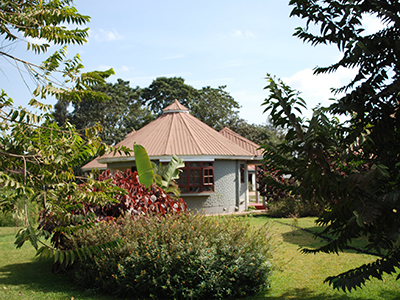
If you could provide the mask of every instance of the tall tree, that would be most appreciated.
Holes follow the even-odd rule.
[[[375,261],[326,279],[334,288],[348,290],[360,287],[371,278],[382,279],[383,273],[394,274],[400,269],[400,161],[400,116],[399,112],[400,100],[400,26],[400,2],[387,0],[357,0],[337,1],[291,0],[289,4],[294,6],[291,15],[306,19],[306,27],[297,29],[295,35],[312,45],[335,44],[343,54],[342,58],[331,66],[315,68],[315,74],[335,72],[341,67],[358,69],[357,74],[347,85],[333,91],[347,93],[327,109],[316,108],[312,119],[306,124],[297,113],[306,105],[296,92],[282,82],[268,75],[270,95],[265,101],[266,110],[270,111],[273,124],[287,127],[285,142],[269,149],[265,156],[267,165],[276,169],[280,175],[289,174],[298,185],[287,186],[270,179],[269,184],[278,185],[302,196],[306,200],[317,199],[329,203],[329,209],[318,218],[317,223],[326,227],[322,233],[333,235],[332,241],[317,249],[302,249],[307,253],[325,252],[336,253],[343,250],[356,238],[365,237],[369,240],[363,249],[369,251],[373,250],[379,258]],[[383,29],[367,35],[362,27],[363,17],[367,15],[377,17],[382,23]],[[350,120],[342,125],[335,119],[328,119],[324,112],[347,115]],[[312,34],[310,23],[318,27],[321,34]]]
[[[12,196],[0,204],[2,209],[12,209],[16,198],[24,198],[26,217],[26,228],[20,231],[16,242],[19,247],[28,239],[36,248],[45,242],[37,237],[41,234],[30,225],[26,209],[28,201],[37,201],[43,204],[47,212],[57,214],[58,218],[72,220],[71,224],[82,224],[83,220],[74,219],[71,213],[72,199],[84,199],[90,202],[100,202],[104,204],[112,198],[107,191],[116,190],[108,184],[99,184],[88,178],[88,189],[81,189],[77,184],[73,167],[81,164],[84,159],[98,155],[109,148],[97,138],[97,127],[86,130],[81,135],[70,123],[65,123],[62,127],[58,126],[50,114],[52,106],[38,101],[45,101],[49,95],[66,102],[79,101],[82,97],[103,100],[108,97],[99,91],[92,90],[93,85],[105,83],[105,79],[113,73],[113,69],[103,72],[96,71],[83,73],[83,66],[78,55],[72,58],[67,57],[66,44],[82,44],[86,41],[88,28],[81,29],[89,20],[88,16],[79,14],[71,0],[45,0],[37,1],[3,0],[0,5],[0,33],[4,40],[1,49],[9,49],[9,45],[18,45],[16,41],[23,41],[27,48],[35,53],[45,53],[51,44],[62,47],[50,55],[40,66],[0,50],[0,56],[12,60],[18,68],[25,67],[34,82],[36,88],[28,105],[40,112],[34,113],[27,108],[14,108],[13,103],[4,90],[0,93],[0,185],[11,192]],[[48,254],[57,252],[57,257],[62,261],[68,255],[48,246],[43,246]],[[93,194],[88,191],[95,185],[106,193]],[[57,85],[54,78],[59,78],[63,79]],[[64,201],[68,202],[64,207],[59,204]]]
[[[185,84],[184,79],[180,77],[158,77],[148,86],[150,87],[143,88],[140,95],[143,103],[147,105],[152,112],[157,115],[161,114],[163,108],[173,103],[176,98],[180,103],[188,107],[193,100],[193,99],[197,97],[197,90],[189,85]]]
[[[184,79],[180,77],[175,77],[169,78],[163,77],[159,77],[152,82],[149,87],[142,89],[140,95],[142,100],[156,115],[160,115],[163,108],[171,104],[176,98],[180,103],[189,108],[191,114],[213,128],[217,128],[228,121],[233,118],[238,118],[238,115],[240,106],[229,93],[225,90],[226,86],[220,86],[217,88],[212,88],[208,86],[198,90],[189,85],[185,84]]]
[[[275,145],[283,140],[284,132],[280,127],[276,127],[272,125],[269,121],[263,124],[252,124],[241,118],[237,117],[233,117],[226,122],[217,126],[218,131],[226,127],[227,127],[237,133],[249,140],[257,144],[261,145],[270,144]]]
[[[73,111],[69,112],[64,101],[58,101],[55,107],[54,117],[60,126],[68,119],[71,124],[75,125],[77,129],[83,129],[96,126],[96,124],[101,125],[102,129],[99,135],[102,141],[110,145],[116,144],[124,138],[130,131],[139,129],[154,119],[153,115],[147,108],[143,107],[141,103],[138,99],[139,95],[138,93],[139,87],[131,88],[128,81],[124,81],[119,78],[115,84],[108,83],[104,85],[95,85],[92,89],[96,91],[102,92],[110,98],[103,101],[83,97],[81,101],[72,103]]]
[[[197,91],[197,96],[189,105],[192,114],[205,123],[211,127],[216,128],[226,123],[230,120],[234,118],[238,118],[238,115],[240,107],[239,103],[225,90],[226,86],[220,86],[217,88],[212,88],[209,86],[205,87]]]

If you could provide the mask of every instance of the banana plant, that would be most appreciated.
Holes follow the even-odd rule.
[[[183,168],[185,165],[182,159],[174,155],[173,155],[171,160],[167,166],[161,164],[157,165],[153,163],[153,167],[155,175],[156,184],[160,187],[167,193],[173,193],[176,197],[180,197],[180,191],[178,186],[175,180],[179,179],[179,174],[182,170],[179,168]]]
[[[183,168],[185,165],[182,159],[174,155],[173,155],[171,160],[167,166],[165,166],[160,163],[158,166],[150,161],[150,159],[144,147],[135,143],[134,148],[136,167],[138,172],[139,180],[141,183],[145,184],[146,188],[150,187],[154,183],[160,187],[167,193],[173,193],[176,197],[180,197],[180,191],[178,186],[174,180],[179,179],[180,168]]]
[[[145,148],[141,145],[134,143],[134,151],[136,166],[139,178],[139,181],[143,184],[148,188],[153,184],[155,180],[155,176],[152,164]]]

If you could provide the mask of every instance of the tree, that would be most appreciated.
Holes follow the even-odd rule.
[[[99,135],[102,141],[110,145],[114,145],[123,139],[127,134],[133,130],[137,130],[144,126],[154,119],[153,116],[148,109],[144,108],[138,98],[138,93],[139,87],[133,88],[129,87],[129,82],[118,79],[115,84],[108,83],[104,85],[97,85],[91,88],[96,91],[102,92],[110,98],[104,101],[98,101],[94,99],[82,97],[81,101],[72,103],[73,109],[72,113],[67,111],[68,103],[59,100],[55,106],[54,116],[59,125],[64,124],[66,119],[78,129],[82,129],[95,126],[97,124],[101,125],[102,129]]]
[[[24,41],[27,45],[27,50],[31,50],[37,53],[42,53],[47,51],[51,43],[58,45],[62,45],[66,42],[70,44],[77,44],[81,45],[86,42],[88,28],[82,29],[78,28],[74,29],[67,29],[63,24],[70,24],[83,25],[89,21],[90,17],[79,14],[74,6],[70,6],[72,0],[54,1],[32,1],[4,0],[1,4],[1,12],[0,33],[3,37],[5,41],[13,42],[18,41]],[[0,52],[2,56],[7,56],[18,61],[25,63],[23,60],[12,56],[4,52]],[[28,38],[40,39],[45,42],[40,44],[39,40],[32,41]],[[8,49],[7,45],[2,48]]]
[[[237,133],[249,140],[259,145],[263,145],[269,143],[275,145],[283,140],[283,132],[280,127],[275,127],[268,121],[263,124],[250,124],[245,120],[241,118],[237,117],[233,117],[223,124],[219,124],[216,128],[218,131],[226,127],[227,127]]]
[[[179,100],[181,104],[185,106],[189,109],[191,114],[211,127],[216,128],[220,127],[231,119],[238,117],[238,110],[240,106],[229,93],[225,91],[226,86],[220,86],[217,88],[212,88],[208,86],[198,90],[189,85],[185,84],[184,79],[180,77],[175,77],[169,78],[163,77],[159,77],[152,82],[149,87],[142,89],[140,96],[144,104],[148,106],[155,115],[160,115],[163,108],[173,103],[175,99]]]
[[[55,96],[59,98],[69,98],[75,101],[79,100],[81,96],[103,98],[103,94],[92,91],[88,86],[102,81],[113,73],[112,69],[105,72],[93,72],[81,73],[83,66],[78,55],[71,59],[67,59],[67,51],[65,46],[56,51],[39,66],[4,51],[19,42],[26,43],[27,49],[37,54],[45,53],[49,48],[51,43],[57,45],[76,44],[80,45],[86,42],[88,34],[88,29],[74,28],[68,29],[65,24],[81,26],[89,21],[89,17],[78,13],[75,7],[71,5],[74,1],[68,0],[57,1],[53,0],[41,1],[28,1],[6,0],[1,3],[0,33],[4,39],[4,44],[0,53],[1,57],[12,60],[16,66],[23,65],[36,85],[33,96],[44,99],[48,96]],[[54,75],[57,71],[61,71],[62,75],[61,79]],[[63,65],[63,71],[59,69]],[[68,88],[66,82],[70,82]]]
[[[143,104],[147,105],[152,112],[156,115],[161,115],[163,108],[173,103],[175,99],[179,100],[181,104],[189,108],[190,104],[197,95],[197,90],[191,86],[184,83],[184,79],[180,77],[158,77],[147,87],[142,89],[140,94]]]
[[[357,74],[349,84],[333,91],[347,93],[328,108],[315,108],[312,119],[306,123],[298,114],[306,104],[298,93],[280,81],[268,76],[270,96],[265,100],[266,111],[270,111],[272,123],[287,129],[284,143],[268,148],[265,157],[265,164],[282,175],[289,175],[297,183],[291,186],[277,182],[270,178],[269,183],[301,196],[306,202],[315,199],[329,203],[329,208],[316,220],[319,225],[326,226],[322,233],[333,236],[332,241],[317,249],[302,249],[306,253],[326,252],[335,253],[344,250],[355,238],[366,237],[368,241],[364,248],[367,251],[374,251],[379,258],[373,262],[334,276],[329,277],[325,280],[335,288],[350,291],[362,286],[370,278],[382,279],[384,273],[395,274],[400,266],[400,219],[398,215],[400,207],[400,118],[399,111],[400,73],[399,62],[400,52],[399,15],[400,3],[396,1],[374,1],[370,0],[342,1],[322,1],[292,0],[289,4],[294,6],[291,15],[306,19],[306,28],[296,28],[295,36],[313,45],[334,44],[343,53],[343,57],[331,66],[314,68],[316,74],[334,72],[341,67],[358,68]],[[361,18],[366,15],[372,15],[381,20],[384,28],[372,34],[364,34]],[[342,124],[336,118],[328,119],[327,114],[346,114],[350,120]],[[320,29],[320,35],[311,32],[310,23]]]
[[[35,89],[29,103],[30,107],[37,109],[40,113],[33,113],[27,108],[13,108],[13,102],[3,89],[0,95],[0,184],[2,188],[11,191],[13,196],[1,203],[2,209],[11,210],[18,197],[24,199],[26,218],[26,228],[19,232],[16,243],[19,248],[28,239],[37,250],[39,244],[43,244],[42,250],[55,255],[55,260],[63,260],[65,256],[60,249],[53,249],[37,237],[45,232],[35,230],[30,224],[26,209],[28,201],[36,201],[42,204],[47,212],[58,213],[60,218],[72,218],[70,210],[74,204],[72,200],[66,205],[60,205],[64,200],[77,199],[104,204],[111,200],[119,190],[106,182],[102,184],[87,178],[88,190],[78,186],[73,168],[89,158],[103,153],[111,149],[97,138],[98,127],[89,128],[80,133],[68,122],[59,127],[50,114],[52,106],[38,101],[44,101],[49,96],[55,96],[59,101],[70,102],[79,101],[84,98],[104,100],[108,97],[101,92],[92,89],[93,85],[104,84],[107,77],[114,73],[112,69],[102,72],[97,71],[82,73],[83,66],[78,55],[70,59],[67,55],[66,44],[82,44],[86,41],[88,29],[78,29],[89,21],[89,17],[78,13],[71,0],[20,1],[16,0],[4,0],[0,6],[0,33],[4,39],[3,49],[9,49],[7,42],[14,46],[19,41],[25,42],[28,50],[38,53],[45,53],[51,43],[61,47],[46,59],[40,66],[0,50],[0,56],[13,60],[16,65],[25,67],[30,77],[34,79]],[[88,220],[75,219],[70,228],[62,228],[68,233],[76,225],[80,225]],[[104,193],[93,194],[88,191],[92,188],[101,189]],[[128,152],[127,148],[114,150]],[[73,29],[74,24],[78,27]]]
[[[226,123],[230,120],[234,118],[238,118],[238,115],[240,106],[229,93],[225,91],[226,86],[220,86],[217,88],[212,88],[209,86],[203,88],[197,92],[197,96],[189,105],[192,114],[200,120],[205,123],[211,127],[216,128]]]

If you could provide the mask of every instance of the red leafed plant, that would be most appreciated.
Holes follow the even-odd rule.
[[[56,249],[69,249],[70,247],[66,233],[72,233],[77,228],[90,226],[93,222],[108,221],[112,221],[127,214],[132,216],[132,218],[138,218],[150,214],[164,217],[168,214],[178,214],[186,211],[187,207],[185,201],[181,198],[173,198],[161,188],[154,184],[147,188],[139,182],[138,174],[128,169],[124,172],[116,170],[113,174],[108,170],[104,171],[94,183],[80,185],[78,189],[86,191],[86,197],[80,198],[75,198],[75,194],[70,194],[73,189],[69,189],[64,192],[65,197],[61,197],[59,203],[49,206],[39,214],[39,220],[40,223],[39,228],[47,232],[51,237],[51,242]]]
[[[128,169],[124,172],[118,171],[118,170],[111,174],[109,170],[104,171],[99,177],[99,181],[104,181],[112,178],[112,183],[121,188],[127,191],[127,195],[118,195],[117,199],[119,203],[115,206],[119,209],[111,216],[117,217],[125,213],[135,216],[145,215],[149,213],[158,214],[164,216],[169,213],[179,213],[182,211],[186,211],[187,206],[182,198],[174,199],[158,186],[154,184],[147,189],[144,184],[140,184],[138,175],[136,171],[134,172]]]

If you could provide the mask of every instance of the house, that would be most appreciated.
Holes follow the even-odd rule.
[[[221,134],[242,147],[243,148],[251,152],[255,152],[257,156],[261,156],[263,155],[263,151],[258,144],[255,143],[245,138],[233,131],[226,127],[220,131]],[[252,191],[256,191],[256,165],[260,165],[260,162],[258,162],[254,164],[248,164],[248,181],[251,185],[252,186],[248,188]]]
[[[226,128],[219,132],[210,127],[190,114],[188,109],[176,100],[172,104],[163,109],[163,114],[159,117],[139,130],[128,134],[125,139],[115,146],[123,145],[132,149],[135,142],[145,147],[151,160],[156,163],[167,163],[171,160],[172,155],[176,155],[184,160],[185,164],[178,183],[181,190],[181,196],[186,202],[189,210],[198,210],[207,213],[220,213],[242,211],[247,210],[248,200],[248,164],[259,164],[262,158],[262,154],[257,145]],[[118,152],[115,156],[108,154],[94,160],[81,168],[85,171],[89,171],[93,168],[106,166],[110,171],[131,169],[135,169],[135,157]]]

